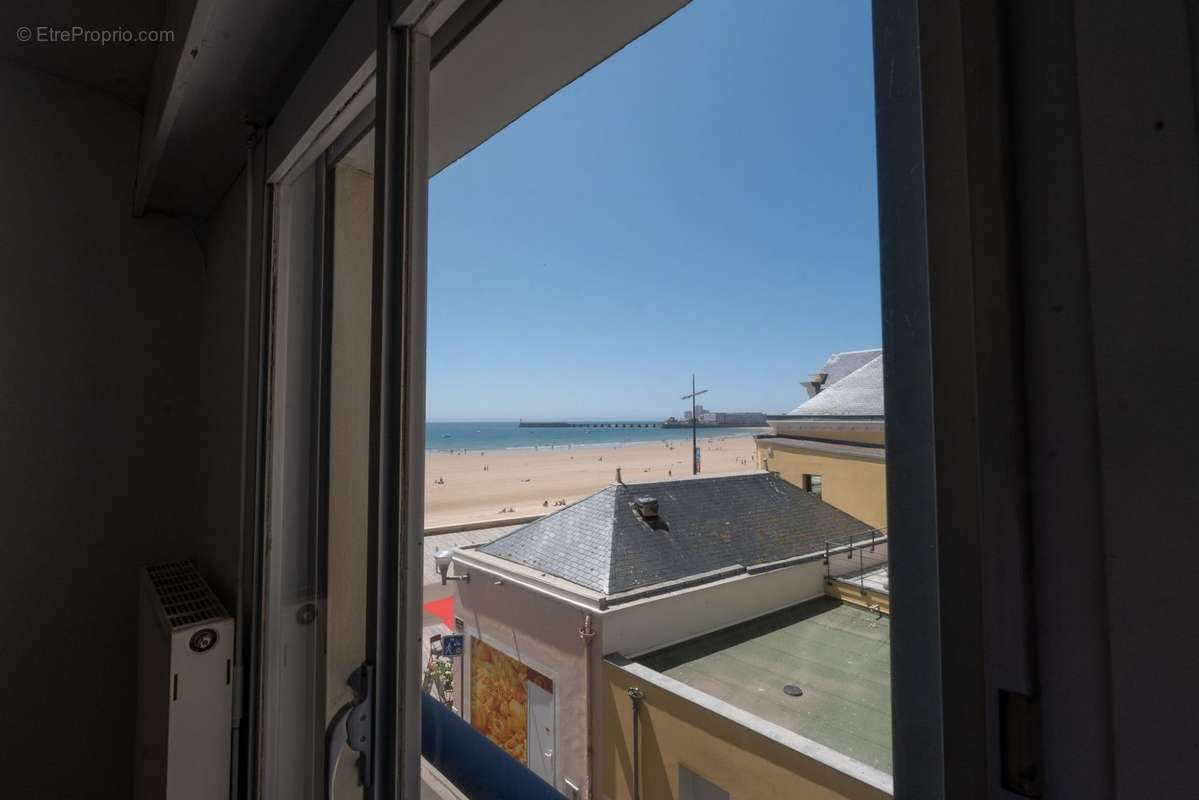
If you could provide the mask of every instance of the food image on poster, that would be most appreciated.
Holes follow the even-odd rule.
[[[525,681],[533,682],[552,694],[554,681],[476,638],[471,636],[470,695],[470,724],[522,764],[528,766],[527,749],[528,694]]]

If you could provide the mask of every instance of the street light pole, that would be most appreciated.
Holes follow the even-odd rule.
[[[705,393],[709,390],[704,390],[696,391],[695,386],[695,377],[693,373],[692,380],[692,392],[688,395],[683,396],[681,399],[691,399],[692,403],[692,422],[693,444],[692,451],[693,475],[697,475],[699,471],[698,449],[697,442],[697,429],[696,398],[700,395]]]
[[[693,444],[692,449],[693,471],[693,475],[697,475],[699,471],[698,456],[697,433],[697,409],[695,383],[695,377],[693,373],[692,380],[692,391],[691,395],[692,403],[692,422]]]

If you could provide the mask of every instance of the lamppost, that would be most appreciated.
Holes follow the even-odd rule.
[[[709,391],[705,390],[696,391],[695,386],[695,377],[693,373],[692,380],[692,393],[685,395],[681,399],[690,399],[692,402],[692,414],[691,418],[693,438],[692,456],[693,466],[693,475],[699,474],[699,465],[697,439],[697,425],[696,402],[695,398]]]

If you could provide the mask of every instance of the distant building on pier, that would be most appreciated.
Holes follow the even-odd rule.
[[[766,414],[761,412],[722,412],[710,411],[701,406],[696,407],[696,422],[699,427],[765,427],[768,423]],[[691,426],[692,414],[688,409],[683,415],[682,419],[671,417],[666,420],[662,427],[687,427]]]

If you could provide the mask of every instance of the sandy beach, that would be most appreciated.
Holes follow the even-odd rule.
[[[429,452],[426,457],[426,527],[489,520],[502,524],[510,518],[554,511],[556,501],[574,502],[613,482],[619,466],[625,483],[648,482],[691,474],[690,440],[612,446],[587,446],[459,452]],[[706,438],[699,437],[704,474],[756,470],[753,437]]]

